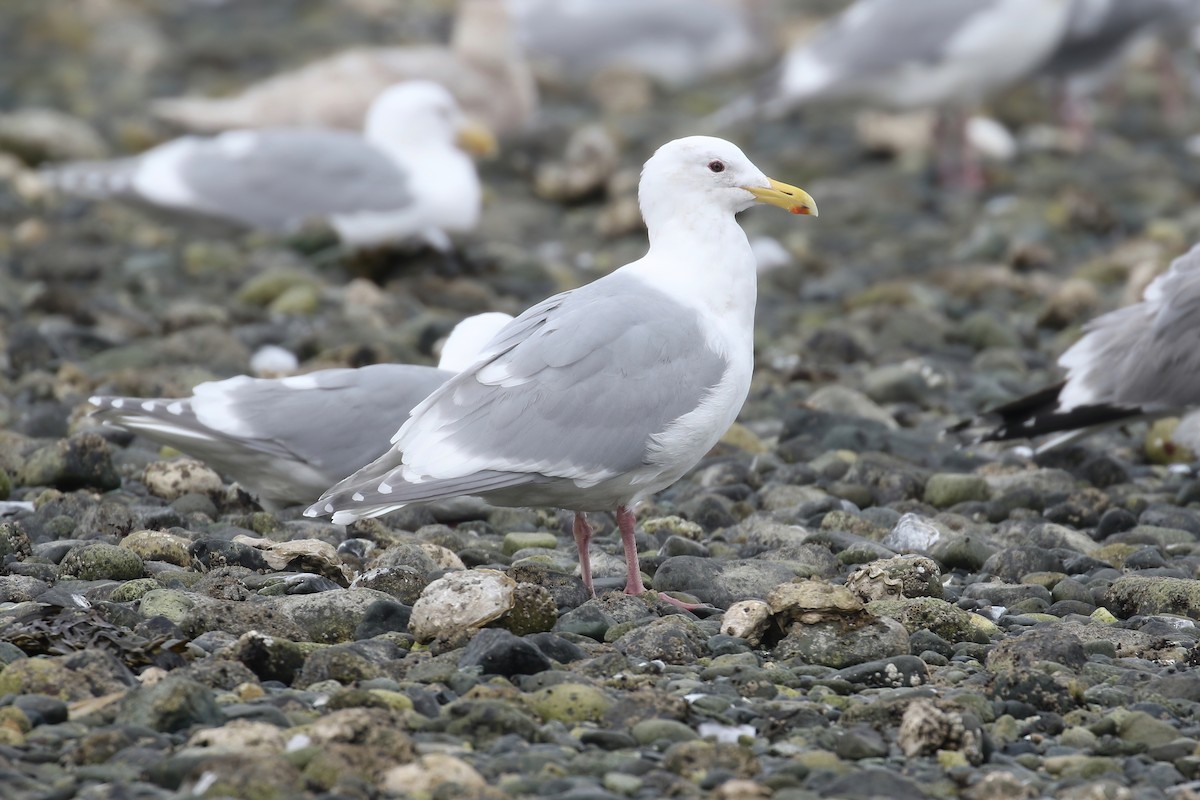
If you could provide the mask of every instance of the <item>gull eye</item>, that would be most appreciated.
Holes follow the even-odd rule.
[[[718,160],[713,160],[707,164],[710,171],[714,173],[719,173],[725,171],[725,165],[722,161]]]

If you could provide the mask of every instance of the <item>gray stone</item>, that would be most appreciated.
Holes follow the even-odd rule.
[[[719,607],[725,607],[739,600],[764,598],[774,586],[791,581],[795,578],[821,574],[821,570],[802,563],[747,559],[719,560],[686,556],[678,556],[664,560],[655,573],[652,584],[656,590],[687,592],[703,602]]]
[[[37,450],[30,454],[19,470],[17,477],[18,484],[29,486],[50,486],[66,492],[82,488],[91,488],[107,491],[120,487],[120,478],[113,465],[110,447],[104,438],[94,433],[80,433]]]
[[[117,720],[123,724],[136,725],[167,733],[186,730],[196,725],[219,725],[225,720],[217,704],[213,691],[193,680],[170,676],[157,683],[137,688],[123,699],[117,713]]]

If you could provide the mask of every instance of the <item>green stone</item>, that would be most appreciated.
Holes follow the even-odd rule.
[[[938,508],[947,508],[964,502],[989,500],[991,494],[989,486],[983,477],[970,474],[938,473],[931,476],[926,483],[924,497],[925,502]]]
[[[557,547],[557,537],[547,532],[512,532],[505,534],[503,541],[503,552],[507,555],[512,555],[520,550],[531,548],[553,549]]]
[[[690,727],[683,723],[673,720],[655,718],[641,721],[637,723],[631,728],[630,733],[639,744],[644,746],[660,741],[679,742],[695,740],[699,738],[698,734]]]
[[[125,582],[118,587],[109,595],[109,600],[116,603],[136,601],[149,592],[159,588],[159,584],[152,578],[143,578]]]
[[[562,683],[545,688],[533,693],[527,701],[530,708],[546,721],[560,721],[568,724],[589,721],[599,722],[607,711],[613,706],[613,700],[601,690],[585,684],[573,683]]]

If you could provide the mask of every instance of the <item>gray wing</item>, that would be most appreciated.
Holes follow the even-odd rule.
[[[1064,405],[1104,403],[1143,408],[1149,411],[1174,409],[1200,403],[1200,245],[1174,261],[1169,270],[1151,284],[1142,302],[1101,316],[1088,326],[1086,335],[1063,355],[1059,363],[1068,369],[1068,381],[1063,393]]]
[[[907,63],[936,63],[942,60],[954,35],[976,15],[987,10],[994,0],[972,2],[965,0],[861,0],[816,34],[806,49],[847,82],[875,76]]]
[[[1170,18],[1174,12],[1168,3],[1157,0],[1142,0],[1136,3],[1125,0],[1074,0],[1064,36],[1041,69],[1042,74],[1058,76],[1099,68],[1120,54],[1124,47],[1136,36],[1158,21]]]
[[[163,399],[96,397],[90,401],[99,407],[96,417],[197,457],[268,499],[309,502],[327,487],[388,450],[392,436],[414,406],[453,374],[433,368],[407,365],[377,365],[355,369],[325,370],[291,378],[272,380],[241,377],[198,385],[191,398]]]
[[[531,58],[549,58],[554,67],[576,76],[590,76],[597,71],[615,65],[630,65],[661,80],[684,83],[702,78],[712,66],[720,69],[738,47],[748,51],[754,45],[747,21],[737,8],[714,2],[695,2],[691,0],[594,0],[590,3],[545,1],[515,5],[519,36]]]
[[[724,376],[729,360],[707,348],[700,315],[628,276],[616,275],[577,290],[561,294],[533,307],[500,331],[473,367],[452,378],[422,403],[396,439],[394,449],[332,489],[310,511],[315,514],[351,508],[360,516],[374,507],[391,508],[407,502],[483,492],[502,487],[557,478],[588,486],[645,465],[654,436],[684,414],[693,411]],[[401,473],[420,475],[419,482],[407,482]]]
[[[354,369],[332,369],[276,380],[248,378],[229,390],[210,394],[203,385],[196,387],[193,405],[200,420],[218,423],[223,416],[233,424],[234,432],[247,446],[288,455],[309,464],[331,476],[330,483],[343,478],[389,449],[392,437],[416,405],[454,374],[426,366],[381,364]]]
[[[262,228],[288,230],[305,221],[335,214],[365,211],[393,211],[411,204],[413,200],[407,176],[392,160],[357,134],[341,131],[296,129],[292,130],[237,131],[204,140],[197,140],[179,166],[180,178],[200,201],[200,210]]]

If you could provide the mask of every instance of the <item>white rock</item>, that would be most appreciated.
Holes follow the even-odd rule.
[[[516,581],[498,571],[481,569],[450,573],[428,585],[414,604],[409,625],[410,632],[421,642],[430,641],[438,637],[463,631],[477,629],[502,616],[513,608]]]
[[[724,613],[721,624],[721,633],[744,639],[752,645],[757,645],[766,631],[771,615],[770,608],[766,602],[752,599],[733,603]]]
[[[1016,156],[1018,148],[1016,139],[1003,124],[990,117],[976,115],[969,118],[966,125],[966,138],[971,148],[984,157],[996,161],[1010,161]]]
[[[265,345],[257,350],[250,359],[250,366],[253,373],[260,377],[275,377],[293,372],[297,369],[299,362],[296,356],[285,348],[275,345]]]
[[[152,494],[165,500],[173,500],[190,493],[209,494],[220,492],[223,486],[223,482],[218,474],[199,460],[187,458],[182,458],[170,461],[160,461],[149,463],[143,471],[142,482]]]
[[[894,527],[883,539],[882,544],[898,552],[915,552],[922,553],[926,552],[941,539],[942,534],[939,528],[931,522],[917,514],[910,512],[903,515]]]

